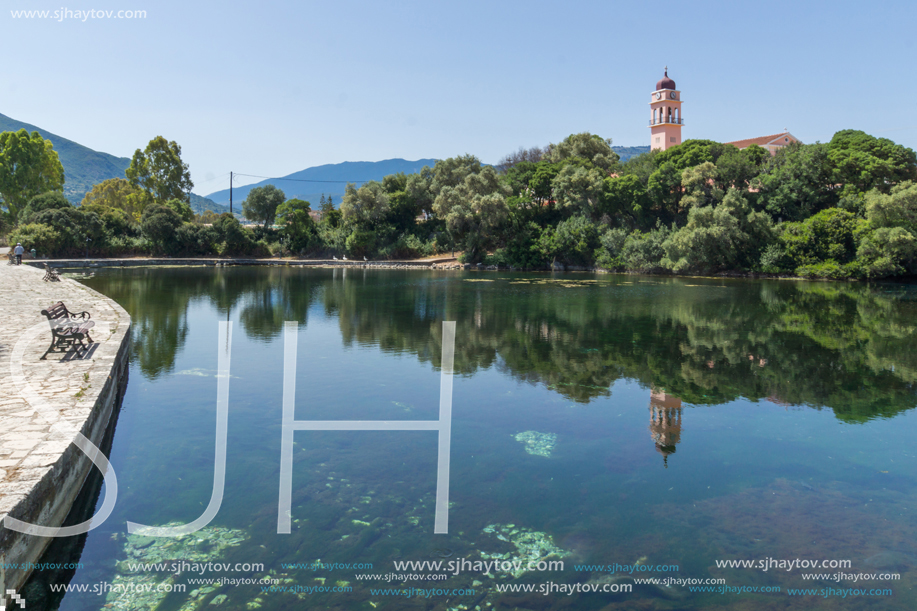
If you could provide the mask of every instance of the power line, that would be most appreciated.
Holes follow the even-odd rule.
[[[242,176],[272,180],[282,180],[298,182],[317,183],[360,183],[371,182],[368,180],[316,180],[300,179],[277,177],[271,177],[238,173],[234,173],[234,176]]]
[[[195,185],[205,184],[211,182],[224,179],[230,175],[230,171],[220,175],[212,178],[201,181],[196,181]]]

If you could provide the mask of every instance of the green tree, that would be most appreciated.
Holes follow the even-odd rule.
[[[913,233],[901,227],[881,227],[867,233],[861,238],[857,251],[857,262],[863,275],[870,278],[879,278],[917,272],[917,239]]]
[[[306,201],[298,199],[291,199],[278,206],[276,220],[282,226],[280,231],[286,242],[287,247],[292,251],[297,252],[312,250],[319,246],[317,228],[310,214],[312,205]]]
[[[217,238],[223,245],[221,254],[234,255],[239,255],[248,253],[254,248],[255,244],[252,239],[249,231],[246,231],[235,217],[227,212],[220,215],[217,221],[213,226],[216,232]]]
[[[347,184],[341,206],[341,212],[343,219],[354,224],[370,226],[380,221],[388,214],[390,207],[389,197],[383,188],[382,184],[377,181],[369,181],[357,189],[353,183]]]
[[[167,141],[163,136],[158,136],[151,140],[143,151],[137,148],[125,173],[128,180],[132,185],[146,191],[158,203],[162,204],[171,199],[179,199],[190,203],[190,192],[194,185],[191,179],[188,165],[181,160],[181,147],[174,141]]]
[[[647,192],[646,186],[637,175],[629,174],[616,177],[609,177],[605,179],[605,188],[603,212],[625,224],[635,227],[644,223],[649,211],[651,201]]]
[[[668,161],[658,167],[648,179],[647,190],[653,203],[653,208],[658,218],[668,221],[673,221],[680,210],[679,205],[683,194],[682,181],[682,171],[674,162]]]
[[[48,194],[34,198],[27,208],[28,216],[28,222],[53,227],[58,235],[56,255],[79,252],[84,252],[87,245],[86,239],[91,238],[93,248],[98,248],[100,240],[104,235],[104,227],[101,218],[93,211],[74,208],[61,195],[56,193],[50,196]],[[32,214],[31,209],[39,210]]]
[[[537,166],[528,183],[529,191],[530,196],[537,202],[542,204],[552,200],[554,196],[553,189],[554,181],[565,164],[560,163],[540,162]]]
[[[395,174],[387,175],[383,178],[382,185],[384,191],[389,194],[406,191],[408,180],[407,176],[403,171]]]
[[[219,215],[211,210],[207,209],[200,214],[196,217],[195,222],[201,224],[205,224],[210,225],[214,224],[219,217]]]
[[[122,210],[139,222],[144,209],[153,201],[151,196],[145,191],[131,184],[128,180],[120,178],[111,178],[96,184],[84,197],[80,205],[84,207],[93,205]]]
[[[697,271],[714,271],[749,267],[758,261],[761,251],[773,238],[772,222],[767,214],[754,211],[738,190],[731,188],[721,203],[715,206],[711,204],[692,207],[689,212],[686,226],[672,233],[663,244],[666,255],[661,263],[665,267],[677,273]]]
[[[286,197],[282,190],[273,185],[269,184],[251,189],[242,205],[243,216],[250,220],[263,222],[263,226],[266,228],[273,224],[279,206],[284,203]]]
[[[573,210],[580,214],[593,216],[601,209],[602,199],[604,193],[606,173],[596,167],[588,169],[581,166],[565,165],[556,176],[552,184],[552,191],[555,199],[560,206]]]
[[[866,196],[866,217],[874,227],[901,227],[917,235],[917,183],[906,181],[893,187],[888,195],[876,190],[870,191]]]
[[[788,258],[790,267],[799,275],[821,275],[831,277],[856,275],[856,266],[852,264],[857,252],[856,235],[861,223],[850,212],[837,208],[829,208],[818,213],[801,222],[785,222],[781,227],[780,241]],[[824,266],[825,273],[821,274],[818,270],[818,266]]]
[[[576,134],[572,134],[558,144],[551,144],[543,157],[548,162],[559,162],[574,158],[584,159],[607,173],[617,166],[620,156],[611,148],[612,140],[603,138],[586,132]]]
[[[310,202],[294,198],[284,202],[277,208],[275,220],[280,224],[284,224],[293,220],[293,216],[309,216],[311,212],[311,206]]]
[[[689,139],[678,145],[657,153],[654,158],[657,168],[667,163],[673,164],[676,169],[682,170],[699,165],[705,162],[717,163],[721,155],[725,153],[730,146],[709,140]]]
[[[479,173],[483,167],[479,159],[475,155],[465,155],[436,161],[432,171],[420,173],[422,177],[430,181],[430,190],[434,198],[446,187],[456,187],[462,184],[467,176]]]
[[[431,211],[435,197],[432,190],[432,181],[429,177],[432,171],[428,168],[424,168],[421,173],[409,175],[405,189],[405,193],[414,203],[418,210],[423,211]]]
[[[600,246],[596,252],[596,263],[602,267],[611,270],[620,270],[624,268],[625,262],[622,254],[624,245],[627,238],[627,232],[621,228],[611,228],[601,235],[600,240]]]
[[[176,247],[176,233],[182,222],[180,217],[172,208],[161,205],[155,204],[147,207],[142,216],[141,226],[142,234],[162,251],[171,252]]]
[[[601,246],[598,228],[586,216],[577,215],[561,222],[554,227],[546,227],[539,238],[538,247],[545,259],[570,265],[584,266],[589,265],[593,262],[596,250]]]
[[[48,255],[53,256],[59,251],[61,235],[54,227],[48,225],[37,223],[27,223],[18,225],[10,235],[9,238],[11,244],[21,243],[26,250],[35,249],[40,257]]]
[[[121,237],[132,237],[138,235],[139,224],[123,210],[115,208],[107,208],[94,205],[87,206],[80,206],[80,210],[84,212],[93,212],[97,214],[101,220],[107,241]]]
[[[163,203],[163,205],[173,210],[181,218],[183,222],[191,222],[194,217],[193,211],[188,203],[180,199],[171,199]]]
[[[385,220],[386,224],[392,228],[395,233],[401,233],[409,230],[415,226],[417,217],[423,211],[420,207],[407,191],[398,191],[389,194],[390,208]]]
[[[711,162],[705,162],[696,166],[683,170],[681,183],[685,193],[680,202],[680,207],[689,210],[693,208],[718,204],[723,198],[725,193],[717,186],[718,168]]]
[[[484,257],[483,248],[492,241],[494,230],[508,219],[508,210],[505,199],[512,192],[501,181],[495,170],[489,166],[485,166],[477,173],[467,175],[462,183],[455,187],[447,186],[441,190],[432,207],[437,216],[445,221],[447,229],[455,243],[464,243],[466,262],[476,262]]]
[[[868,221],[868,229],[863,231],[857,251],[857,261],[864,275],[874,278],[911,273],[917,273],[917,184],[910,181],[905,181],[891,188],[890,193],[886,194],[875,188],[865,195],[866,217]]]
[[[656,148],[647,153],[635,156],[629,159],[618,167],[618,174],[622,176],[635,176],[644,185],[646,185],[651,174],[657,169],[656,158],[661,151]]]
[[[65,210],[73,209],[73,206],[61,192],[53,191],[34,196],[20,212],[18,221],[21,223],[31,223],[36,215],[41,212],[54,209]]]
[[[886,193],[896,184],[905,181],[917,180],[917,154],[911,149],[884,138],[876,138],[858,130],[844,130],[836,133],[828,145],[828,158],[833,166],[835,175],[835,181],[845,186],[845,194],[864,193],[874,188]]]
[[[828,146],[823,144],[804,145],[793,143],[777,152],[760,175],[752,181],[752,187],[759,190],[758,202],[775,220],[794,221],[801,221],[818,212],[834,205],[839,200],[833,188],[832,168],[828,155]]]
[[[716,162],[716,178],[718,188],[725,192],[730,188],[736,188],[742,190],[747,190],[752,180],[758,176],[764,168],[771,157],[770,153],[765,149],[757,145],[753,145],[741,150],[728,144]]]
[[[65,179],[63,167],[51,142],[42,138],[36,130],[30,135],[24,128],[16,132],[3,132],[0,136],[0,198],[3,206],[7,208],[13,223],[17,221],[19,211],[29,200],[38,195],[50,191],[62,191]]]
[[[661,263],[666,254],[663,245],[673,230],[663,224],[657,218],[657,224],[654,229],[644,232],[637,230],[628,235],[620,252],[620,256],[623,260],[626,269],[641,272],[654,272],[664,270]]]

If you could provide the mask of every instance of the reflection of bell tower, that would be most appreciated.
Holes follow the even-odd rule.
[[[651,389],[650,412],[651,416],[649,429],[657,451],[664,456],[664,464],[667,469],[667,457],[676,452],[676,445],[680,441],[682,418],[682,402],[680,398],[668,394],[663,390]]]

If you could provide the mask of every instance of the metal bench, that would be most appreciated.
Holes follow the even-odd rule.
[[[60,276],[58,271],[50,267],[46,262],[44,266],[46,274],[43,278],[44,281],[60,281]]]
[[[94,343],[88,332],[94,327],[94,322],[90,320],[90,314],[86,312],[74,313],[69,311],[63,302],[57,302],[41,312],[49,321],[52,337],[52,343],[40,360],[45,360],[48,354],[57,349],[61,352],[67,352],[71,349],[87,351],[88,347],[83,342],[84,338],[88,343]]]

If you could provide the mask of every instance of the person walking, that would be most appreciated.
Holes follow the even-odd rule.
[[[16,265],[21,265],[22,256],[24,253],[24,249],[21,244],[22,243],[18,243],[14,249],[14,254],[16,261]]]

